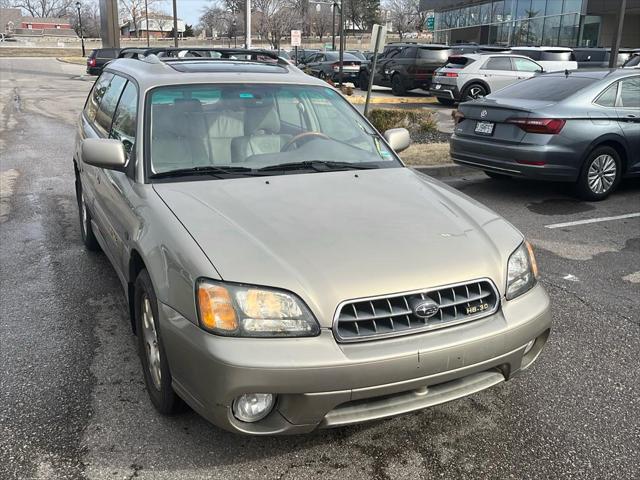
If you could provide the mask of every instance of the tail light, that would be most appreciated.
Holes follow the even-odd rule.
[[[458,74],[454,72],[449,72],[445,73],[446,78],[447,77],[456,78],[458,77]]]
[[[551,134],[559,134],[566,122],[564,119],[540,118],[510,118],[506,122],[516,125],[523,130],[528,133]]]
[[[88,59],[88,66],[92,67],[96,66],[96,59],[94,58],[90,58],[92,59]]]

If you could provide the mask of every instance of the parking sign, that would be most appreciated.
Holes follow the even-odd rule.
[[[301,30],[291,30],[291,45],[292,47],[296,47],[301,46]]]

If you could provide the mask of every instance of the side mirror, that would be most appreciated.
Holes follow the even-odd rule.
[[[112,139],[99,139],[89,138],[83,140],[81,145],[82,153],[82,161],[88,164],[96,167],[114,170],[122,170],[126,164],[126,155],[124,146],[120,140]]]
[[[406,128],[396,128],[384,131],[384,136],[387,141],[393,150],[398,153],[404,150],[409,147],[411,143],[410,134]]]

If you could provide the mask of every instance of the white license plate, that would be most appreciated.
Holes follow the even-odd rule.
[[[434,89],[438,90],[440,89],[442,85],[440,84],[435,84]]]
[[[495,124],[491,122],[480,121],[476,123],[475,132],[475,133],[483,135],[492,135],[493,133],[494,128]]]

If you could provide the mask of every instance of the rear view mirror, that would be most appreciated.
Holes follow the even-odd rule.
[[[126,161],[126,155],[124,147],[121,141],[113,139],[97,139],[91,138],[82,140],[82,160],[83,162],[96,167],[115,170],[121,170],[125,167]]]
[[[393,150],[398,153],[404,150],[409,147],[411,143],[410,134],[406,128],[396,128],[384,131],[384,136],[387,141]]]

